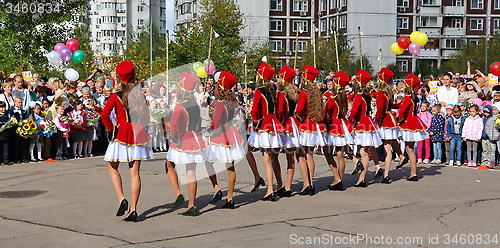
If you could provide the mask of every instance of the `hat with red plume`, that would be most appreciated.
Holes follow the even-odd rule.
[[[411,73],[410,73],[404,80],[406,84],[410,87],[414,89],[415,88],[420,84],[420,79],[415,74]]]
[[[231,90],[231,89],[237,82],[237,77],[234,75],[226,71],[222,71],[219,78],[218,83],[221,87],[227,90]]]
[[[265,80],[269,80],[273,77],[276,72],[276,70],[270,66],[270,65],[263,61],[259,67],[257,72],[259,76]]]
[[[372,79],[372,75],[370,75],[370,73],[364,70],[359,70],[355,77],[354,78],[362,85],[366,85]]]
[[[116,72],[121,81],[125,83],[133,82],[135,79],[136,75],[134,65],[131,61],[123,61],[119,63],[116,68]]]
[[[293,79],[296,75],[296,74],[295,70],[287,65],[283,65],[281,68],[279,75],[281,79],[285,80],[284,81],[289,83],[293,81]]]
[[[350,77],[343,71],[338,71],[335,75],[334,80],[333,78],[334,83],[340,86],[340,87],[344,87],[349,84],[350,80]]]
[[[303,70],[302,75],[302,76],[305,80],[310,82],[314,81],[319,74],[320,72],[314,66],[310,65],[306,65]]]
[[[391,81],[392,77],[394,77],[395,74],[389,69],[385,67],[380,70],[380,71],[377,75],[378,79],[382,81],[387,83]]]
[[[183,90],[187,92],[192,92],[196,87],[199,82],[199,79],[195,76],[189,73],[185,72],[183,72],[180,76],[178,86],[181,90]]]

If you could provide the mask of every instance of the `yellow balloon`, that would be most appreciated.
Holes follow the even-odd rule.
[[[428,41],[428,36],[424,33],[420,33],[418,36],[416,41],[420,46],[424,46]]]
[[[204,68],[205,67],[200,67],[198,68],[197,69],[197,76],[200,78],[205,78],[207,77],[207,73]]]
[[[417,42],[418,38],[420,34],[421,33],[417,31],[413,31],[410,36],[410,41],[413,42]]]
[[[404,49],[399,46],[397,42],[393,43],[391,46],[391,50],[394,54],[399,55],[403,53],[404,51]]]

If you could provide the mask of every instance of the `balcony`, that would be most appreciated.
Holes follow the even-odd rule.
[[[466,29],[464,28],[445,27],[444,27],[443,30],[443,35],[446,36],[462,36],[466,35]]]
[[[444,6],[443,13],[444,16],[464,16],[466,12],[464,6]]]
[[[442,58],[445,59],[449,59],[451,55],[457,52],[459,50],[457,49],[443,49],[442,52]]]
[[[440,6],[422,6],[421,8],[420,6],[420,11],[418,12],[420,15],[431,16],[439,16],[441,14],[441,10]]]

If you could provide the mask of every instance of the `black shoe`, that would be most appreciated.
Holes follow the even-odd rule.
[[[262,177],[260,177],[258,181],[255,185],[251,191],[252,192],[253,192],[257,191],[260,187],[261,186],[265,186],[265,183]]]
[[[282,197],[291,197],[292,193],[292,191],[290,190],[288,190],[284,192]]]
[[[381,169],[377,170],[376,175],[375,173],[374,179],[376,179],[382,177],[384,173],[384,169],[380,168]]]
[[[273,202],[277,201],[277,198],[275,194],[273,193],[270,194],[266,196],[261,199],[263,201],[269,201]]]
[[[316,194],[315,188],[316,189],[314,185],[313,184],[310,188],[309,193],[310,196],[312,196]]]
[[[353,186],[356,187],[361,187],[366,188],[367,186],[367,184],[365,180],[364,180],[359,183]]]
[[[405,156],[403,160],[396,166],[396,169],[399,169],[409,162],[409,160],[408,156]]]
[[[192,207],[186,211],[181,213],[179,213],[179,215],[188,216],[196,216],[197,214],[197,208],[194,206]]]
[[[299,191],[299,195],[308,195],[310,194],[311,186],[307,186],[305,189],[300,192]]]
[[[383,178],[383,181],[382,179],[380,183],[389,184],[391,183],[390,180],[391,179],[387,176]]]
[[[283,197],[285,192],[286,191],[284,187],[282,187],[280,188],[274,192],[275,195],[281,197]]]
[[[138,217],[137,213],[134,209],[134,211],[130,212],[128,216],[122,220],[129,222],[135,222],[137,221],[137,217]]]
[[[29,163],[29,160],[23,160],[20,162],[25,163]]]
[[[359,159],[356,165],[356,167],[351,174],[352,175],[358,174],[359,173],[363,171],[364,169],[361,159],[360,161]]]
[[[5,162],[2,164],[7,165],[13,165],[13,162]]]
[[[125,199],[123,199],[120,204],[119,208],[116,214],[116,216],[123,216],[128,209],[128,201]]]
[[[234,201],[232,200],[228,201],[221,207],[223,208],[230,209],[234,209],[235,205]]]
[[[175,208],[180,206],[181,205],[185,202],[185,199],[182,194],[179,194],[176,199],[174,203],[172,204],[171,208]]]
[[[328,185],[328,188],[333,191],[344,191],[343,183],[344,182],[340,181],[339,182],[333,185]]]
[[[411,181],[415,182],[419,181],[419,180],[418,176],[415,176],[407,178],[407,181]]]
[[[215,204],[222,199],[222,191],[220,190],[218,191],[217,192],[210,201],[210,204]]]

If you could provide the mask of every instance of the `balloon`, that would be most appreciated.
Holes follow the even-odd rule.
[[[402,36],[398,38],[398,40],[397,44],[398,44],[400,48],[404,49],[408,49],[408,48],[410,44],[411,43],[409,38],[406,36]]]
[[[82,50],[78,50],[74,52],[72,56],[72,60],[76,63],[80,63],[84,61],[85,55],[83,51]]]
[[[403,53],[404,51],[404,49],[403,49],[399,46],[397,42],[393,43],[391,46],[391,50],[394,54],[399,55]]]
[[[47,58],[49,63],[53,65],[60,65],[61,61],[60,55],[55,51],[51,51],[50,53],[46,55]]]
[[[409,47],[409,50],[412,55],[416,56],[420,54],[421,49],[420,45],[416,42],[412,42]]]
[[[200,78],[206,78],[208,76],[206,71],[205,71],[204,67],[199,67],[197,70],[197,76]]]
[[[74,52],[78,50],[79,46],[79,42],[75,39],[69,39],[66,43],[66,47],[70,48],[71,52]]]
[[[413,31],[410,35],[410,41],[412,42],[416,42],[419,36],[420,32],[416,31]]]
[[[79,79],[79,73],[75,70],[71,68],[70,68],[66,70],[64,74],[66,78],[67,79],[71,81],[75,81]]]
[[[500,76],[500,62],[495,62],[490,65],[490,71],[493,75],[498,76]]]
[[[421,46],[425,46],[425,45],[428,41],[428,36],[424,33],[420,33],[417,38],[416,42]]]
[[[195,62],[193,65],[193,70],[196,71],[198,71],[196,70],[200,67],[203,67],[203,63],[199,62]]]
[[[214,64],[209,64],[211,65],[205,65],[204,70],[205,68],[205,71],[209,74],[207,75],[212,75],[216,72],[216,68]]]
[[[213,60],[209,59],[211,60],[206,59],[204,62],[204,65],[208,65],[210,62],[210,64],[214,64]]]
[[[59,53],[61,58],[64,62],[67,62],[71,60],[72,58],[72,53],[70,49],[71,48],[65,47],[61,49]]]
[[[67,47],[62,43],[57,43],[54,47],[54,51],[58,53],[59,53],[62,48],[65,47]]]
[[[217,82],[219,81],[220,76],[221,72],[216,72],[214,75],[214,81]]]

